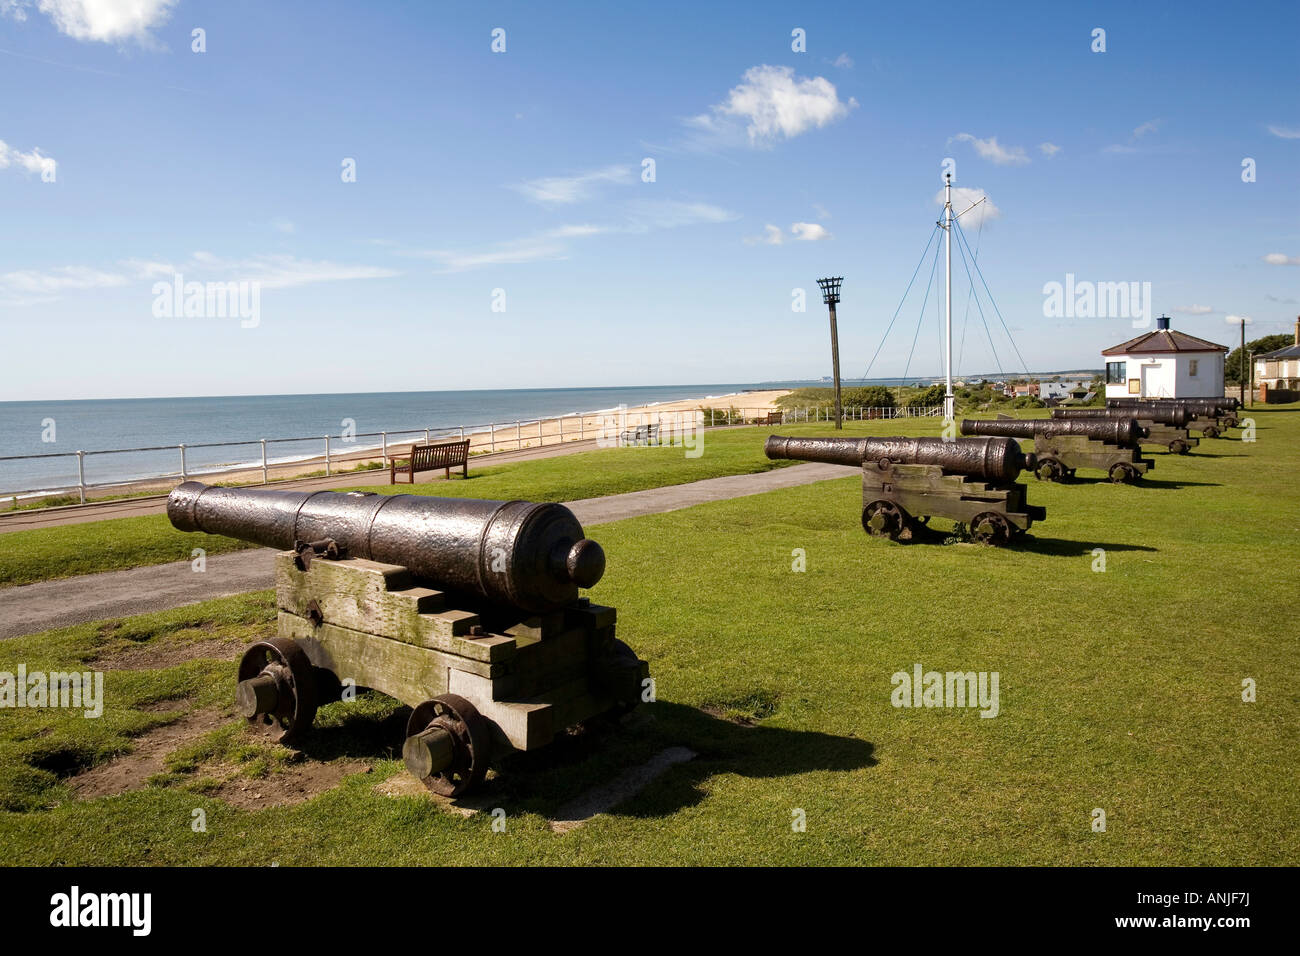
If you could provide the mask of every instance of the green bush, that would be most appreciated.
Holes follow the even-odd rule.
[[[893,408],[896,404],[895,397],[889,388],[882,386],[862,386],[842,390],[842,406],[847,408],[852,407],[875,408]]]
[[[1040,398],[1030,395],[1016,397],[1012,402],[1012,408],[1041,408],[1046,407],[1044,402]]]
[[[911,396],[906,402],[907,407],[926,407],[943,405],[946,391],[945,386],[933,385]]]

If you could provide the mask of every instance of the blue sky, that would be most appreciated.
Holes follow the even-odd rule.
[[[997,215],[963,220],[995,299],[1030,369],[1098,367],[1100,349],[1135,335],[1128,318],[1045,318],[1043,285],[1052,281],[1151,282],[1155,311],[1173,314],[1175,327],[1230,345],[1237,336],[1226,315],[1250,316],[1249,336],[1291,330],[1300,308],[1300,101],[1293,69],[1298,5],[840,4],[504,4],[0,0],[0,400],[335,391],[654,384],[810,378],[830,373],[826,321],[814,280],[829,273],[846,276],[839,314],[843,374],[866,370],[938,216],[942,161],[953,158],[962,196],[986,195]],[[259,283],[257,324],[229,318],[156,316],[154,286],[178,273],[188,281]],[[972,307],[958,373],[1019,365],[993,314],[994,359]],[[871,373],[901,375],[917,328],[920,298],[913,292]],[[941,370],[933,298],[909,370],[927,377]],[[954,321],[961,337],[967,279],[957,258]],[[807,312],[791,311],[793,288],[810,289]],[[341,181],[344,159],[356,160],[356,182]],[[1106,52],[1092,52],[1094,28],[1105,29]],[[806,31],[806,52],[792,51],[793,29]],[[1242,182],[1243,159],[1255,160],[1255,182]],[[494,28],[505,30],[505,52],[492,52]],[[203,29],[206,52],[192,52],[193,29]],[[643,182],[644,159],[655,160],[654,182]]]

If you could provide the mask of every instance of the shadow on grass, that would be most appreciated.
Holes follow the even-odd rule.
[[[1082,542],[1040,537],[1031,534],[1012,541],[1010,548],[1014,550],[1024,550],[1046,555],[1068,557],[1078,557],[1092,554],[1095,549],[1102,549],[1108,552],[1158,552],[1159,548],[1128,543]]]
[[[521,809],[553,819],[558,811],[593,787],[603,786],[669,747],[685,747],[697,753],[693,759],[676,765],[604,813],[643,818],[665,816],[700,803],[708,795],[702,783],[718,774],[733,774],[750,778],[782,778],[818,771],[849,771],[875,766],[874,744],[861,739],[768,726],[761,722],[739,723],[684,705],[662,701],[642,707],[622,724],[596,724],[584,732],[567,735],[536,752],[514,755],[499,764],[500,775],[490,783],[481,800],[508,798]]]
[[[1212,482],[1158,479],[1145,476],[1131,485],[1136,488],[1165,489],[1176,489],[1188,487],[1221,487],[1220,483]],[[1087,476],[1072,478],[1060,483],[1067,486],[1100,485],[1115,484],[1107,477],[1099,477]]]

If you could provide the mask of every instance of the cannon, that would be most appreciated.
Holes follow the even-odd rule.
[[[616,611],[578,595],[604,575],[605,555],[566,507],[556,504],[393,495],[209,487],[191,480],[172,490],[167,515],[178,530],[221,534],[280,549],[275,558],[277,635],[251,644],[238,664],[236,705],[252,726],[285,744],[296,744],[310,730],[319,704],[338,699],[342,686],[371,688],[411,706],[402,753],[407,768],[433,792],[454,798],[480,785],[491,762],[510,753],[539,749],[571,727],[595,718],[626,713],[641,700],[649,669],[615,634]]]
[[[869,534],[898,541],[911,541],[917,530],[936,515],[967,526],[973,539],[983,544],[1004,545],[1046,517],[1046,509],[1025,503],[1025,486],[1015,482],[1022,470],[1034,468],[1034,455],[1026,455],[1015,441],[1001,437],[955,438],[846,438],[791,437],[772,435],[765,444],[766,457],[861,466],[863,478],[862,528]]]
[[[1162,406],[1142,409],[1135,419],[1148,431],[1143,443],[1164,445],[1173,454],[1187,454],[1190,448],[1199,444],[1199,439],[1191,436],[1188,426],[1194,422],[1195,414],[1181,407]],[[1114,408],[1057,408],[1052,411],[1053,420],[1107,419],[1120,420],[1134,417],[1134,413],[1126,409]]]
[[[1080,418],[1076,419],[994,420],[963,420],[959,428],[963,435],[992,435],[1034,440],[1034,474],[1040,480],[1060,481],[1073,476],[1078,468],[1104,471],[1113,483],[1133,482],[1154,466],[1154,460],[1140,458],[1139,444],[1149,431],[1133,419]]]
[[[1155,407],[1164,406],[1186,409],[1195,416],[1195,422],[1187,426],[1195,430],[1200,430],[1208,437],[1216,437],[1228,428],[1239,425],[1238,399],[1220,398],[1179,398],[1142,399],[1120,398],[1107,400],[1107,408],[1117,408],[1136,413]],[[1210,420],[1210,425],[1201,424]]]

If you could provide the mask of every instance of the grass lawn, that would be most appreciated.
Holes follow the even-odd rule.
[[[1295,629],[1286,616],[1300,587],[1300,413],[1253,409],[1258,441],[1208,440],[1186,458],[1156,453],[1157,469],[1143,486],[1031,484],[1030,502],[1047,506],[1048,518],[1016,549],[871,540],[859,528],[860,481],[849,478],[604,525],[598,534],[610,567],[591,597],[619,608],[619,635],[650,663],[660,699],[629,727],[569,738],[542,759],[513,760],[486,786],[480,805],[507,811],[507,831],[494,833],[490,813],[464,817],[421,797],[384,796],[375,785],[400,773],[401,708],[376,695],[327,707],[301,756],[252,743],[229,714],[167,757],[136,789],[113,796],[77,800],[68,775],[142,742],[141,732],[229,704],[235,665],[202,648],[273,631],[272,598],[263,592],[109,624],[91,624],[0,642],[0,671],[105,667],[108,704],[97,722],[58,711],[6,710],[0,716],[0,835],[10,863],[305,864],[642,863],[646,864],[1300,864]],[[670,745],[687,745],[700,756],[675,767],[617,810],[563,836],[550,832],[546,820],[562,803]],[[997,672],[1000,713],[984,720],[976,709],[902,709],[891,706],[892,675],[920,663],[925,670]],[[306,802],[255,811],[238,810],[220,793],[269,786],[309,763],[356,769]],[[1258,701],[1242,702],[1242,681],[1256,682]],[[1106,832],[1093,832],[1093,808],[1106,811]],[[206,833],[190,827],[197,808],[206,811]],[[795,548],[806,555],[806,572],[792,571]],[[806,817],[806,832],[791,830],[796,810]]]
[[[792,463],[770,461],[761,453],[769,428],[706,430],[700,457],[686,458],[680,446],[605,449],[482,468],[471,462],[470,478],[412,484],[359,484],[346,489],[504,500],[570,501],[690,482],[714,477],[760,472]],[[0,534],[0,588],[37,581],[190,559],[193,548],[203,548],[211,555],[254,546],[233,539],[175,531],[164,514],[157,514]],[[909,434],[938,434],[939,423],[932,419],[893,423],[878,421],[852,424],[846,434],[884,434],[907,428]],[[791,433],[831,433],[830,424],[791,427]]]

